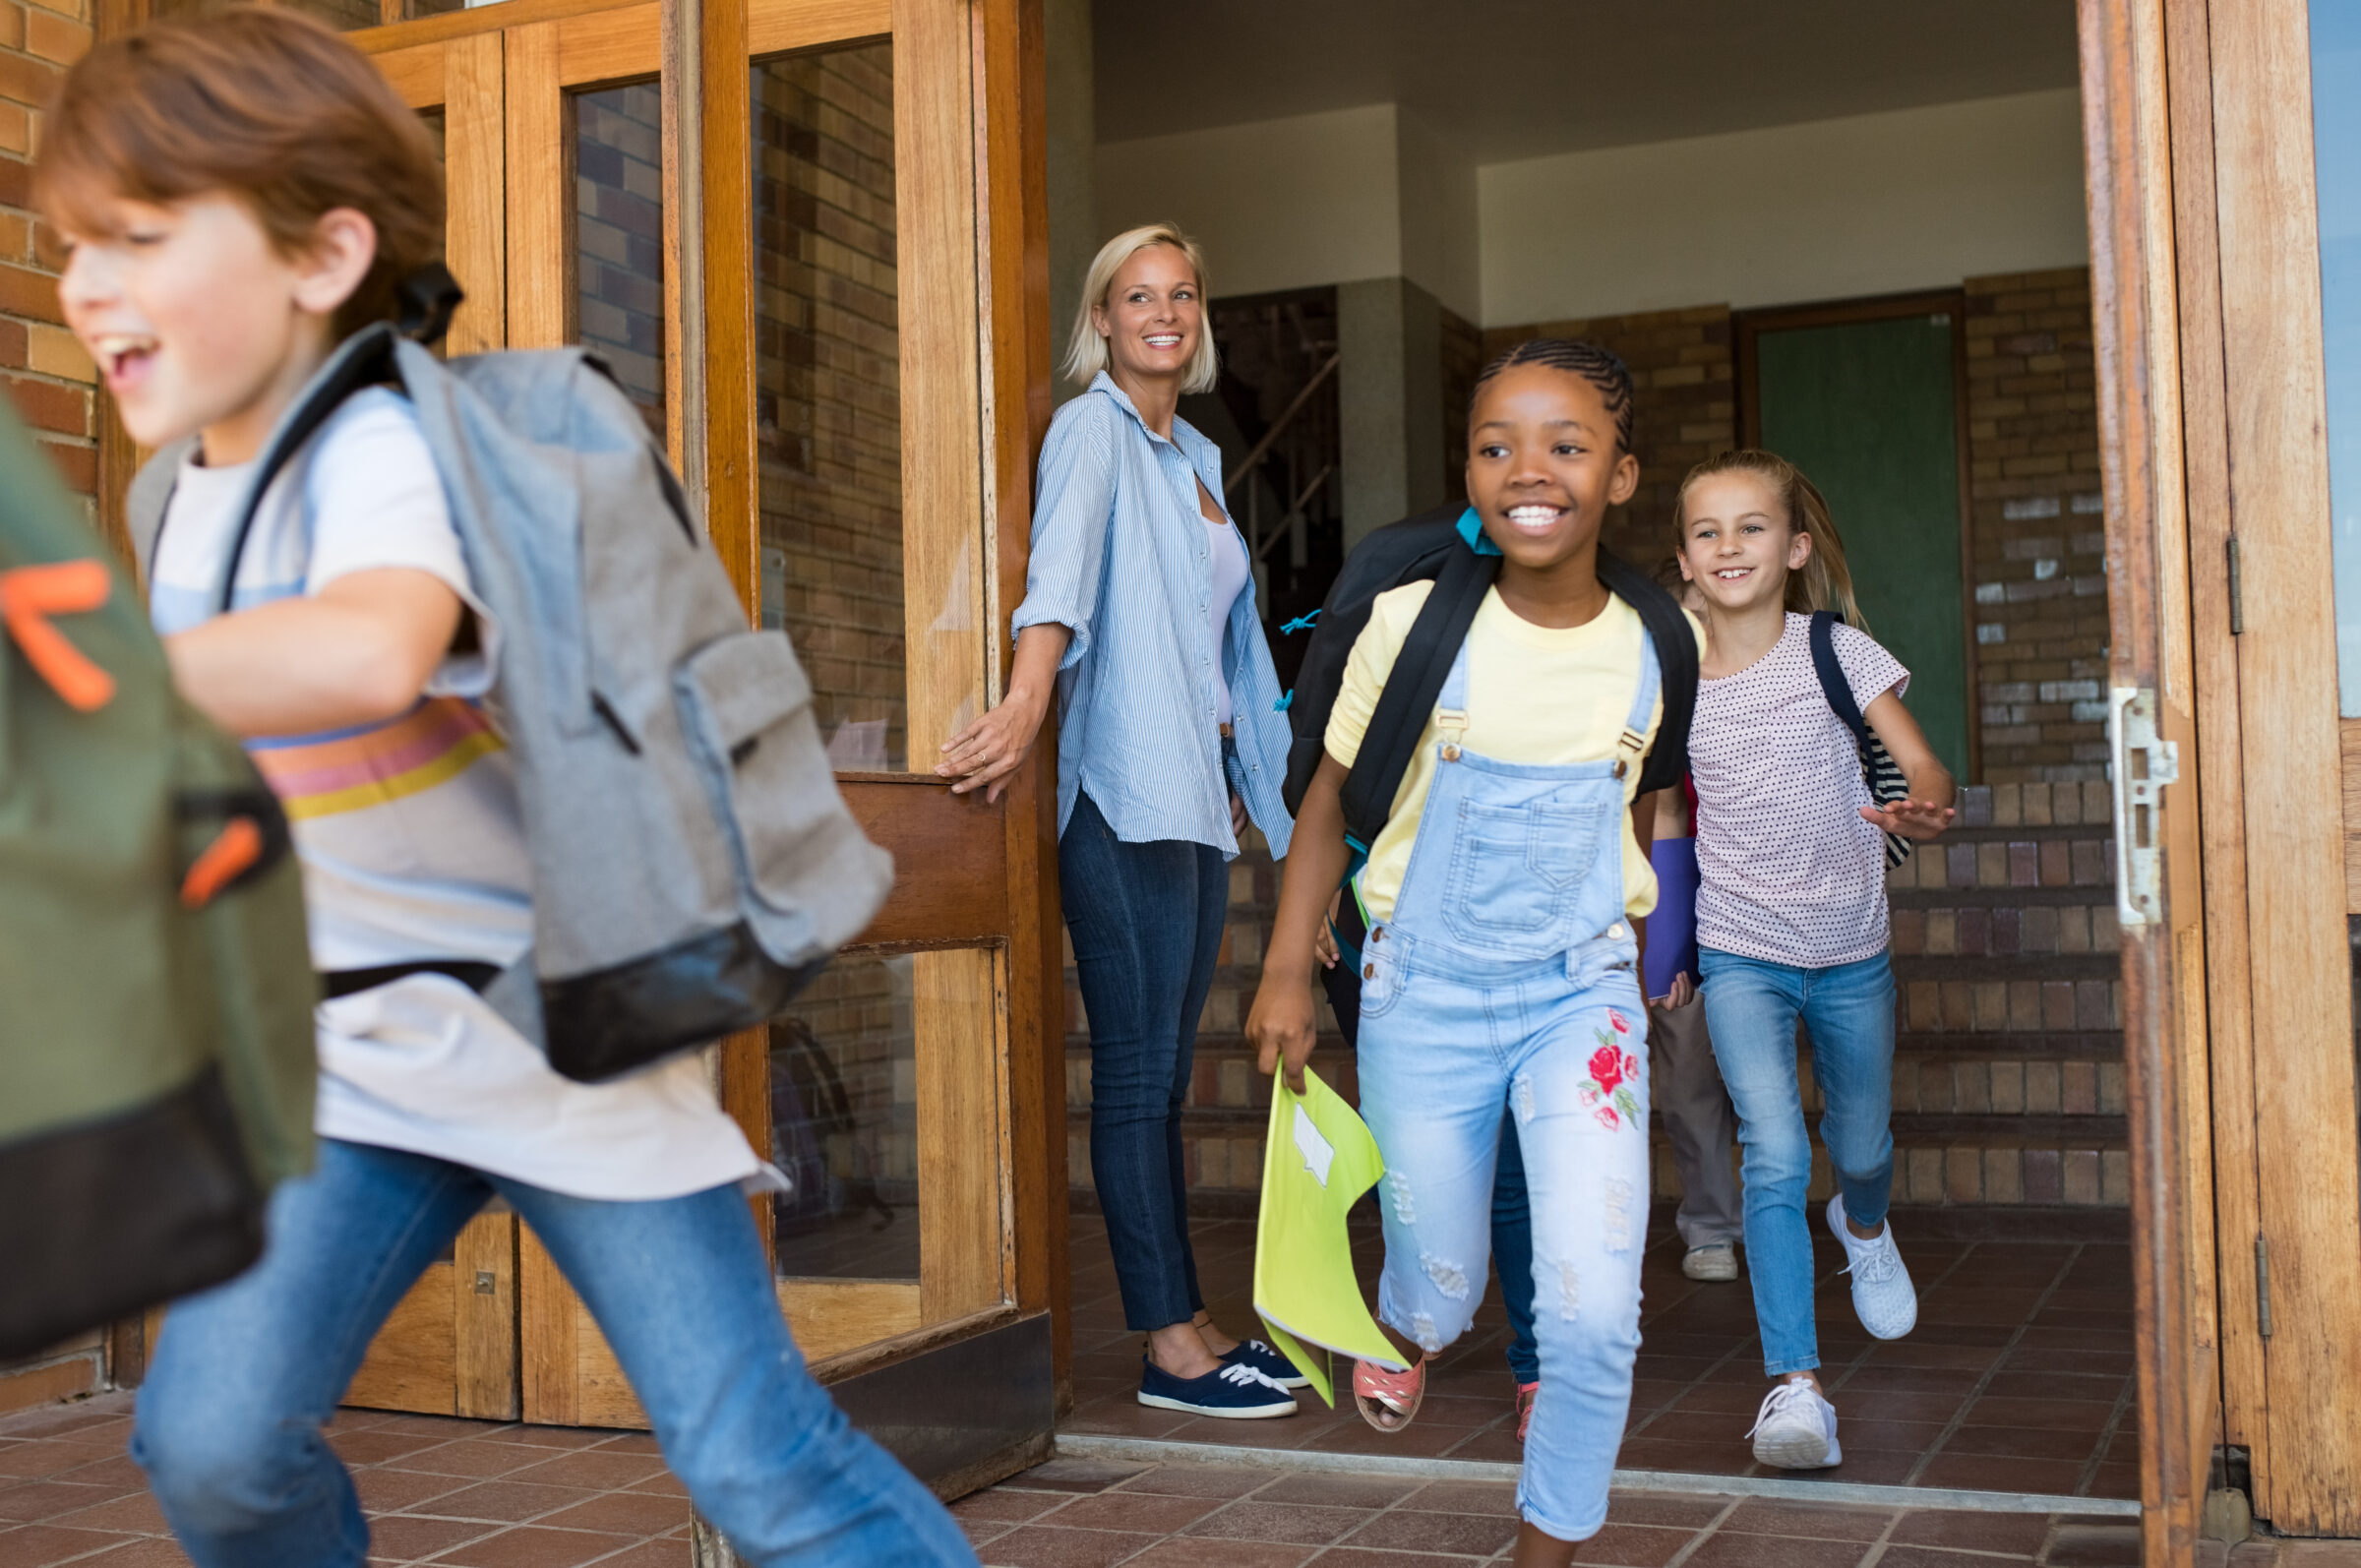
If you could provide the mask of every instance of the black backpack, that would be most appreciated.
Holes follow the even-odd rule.
[[[1472,514],[1464,506],[1448,505],[1378,529],[1355,547],[1319,610],[1305,620],[1314,633],[1288,701],[1293,737],[1283,799],[1296,812],[1324,754],[1325,731],[1350,655],[1378,595],[1410,582],[1432,579],[1436,584],[1413,624],[1382,692],[1341,795],[1348,841],[1362,856],[1382,828],[1457,652],[1498,570],[1500,556],[1479,550]],[[1664,712],[1654,746],[1642,765],[1641,793],[1673,786],[1687,773],[1687,740],[1700,669],[1693,627],[1673,597],[1651,577],[1601,548],[1596,566],[1600,581],[1638,612],[1656,648],[1662,672]],[[1357,1035],[1360,971],[1357,952],[1366,930],[1356,899],[1341,903],[1336,934],[1343,959],[1321,976],[1348,1045]]]
[[[1828,705],[1852,733],[1861,761],[1864,780],[1874,801],[1881,807],[1908,799],[1907,779],[1876,735],[1867,726],[1834,649],[1833,629],[1841,618],[1834,612],[1825,610],[1812,613],[1809,633],[1811,654],[1819,683]],[[1887,831],[1885,853],[1888,866],[1900,866],[1912,855],[1912,840]]]

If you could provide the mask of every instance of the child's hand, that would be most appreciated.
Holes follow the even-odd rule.
[[[1309,988],[1299,984],[1276,983],[1268,975],[1258,987],[1246,1026],[1246,1037],[1257,1049],[1259,1070],[1269,1075],[1283,1067],[1288,1088],[1299,1095],[1304,1092],[1303,1071],[1316,1040],[1316,1013]]]
[[[1314,956],[1322,968],[1333,969],[1339,960],[1340,953],[1335,933],[1335,924],[1340,913],[1342,889],[1330,901],[1326,917],[1314,938]]]
[[[1925,802],[1905,800],[1883,809],[1873,806],[1860,808],[1860,816],[1887,831],[1911,840],[1923,841],[1935,839],[1952,824],[1956,814],[1954,809]]]

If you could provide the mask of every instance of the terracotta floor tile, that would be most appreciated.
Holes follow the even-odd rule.
[[[331,1445],[348,1466],[370,1466],[397,1462],[410,1456],[449,1445],[448,1439],[415,1434],[405,1435],[389,1432],[379,1427],[330,1431],[329,1438]]]
[[[151,1493],[143,1489],[56,1517],[53,1522],[67,1527],[149,1535],[166,1535],[168,1529],[160,1510]]]
[[[1295,1503],[1354,1508],[1376,1509],[1390,1507],[1423,1492],[1425,1484],[1415,1479],[1315,1474],[1284,1476],[1254,1493],[1257,1501]]]
[[[1871,1548],[1863,1542],[1718,1533],[1704,1540],[1687,1559],[1687,1568],[1856,1568]]]
[[[587,1456],[568,1453],[554,1461],[547,1451],[510,1443],[497,1443],[476,1439],[439,1439],[427,1446],[384,1461],[389,1468],[474,1478],[490,1478],[554,1462],[561,1463]],[[373,1439],[407,1441],[396,1434],[364,1431],[350,1440],[363,1443]],[[649,1467],[641,1463],[637,1468],[642,1474]]]
[[[1929,1462],[1918,1478],[1918,1483],[1928,1486],[2058,1494],[2072,1494],[2080,1479],[2082,1466],[2077,1462],[2020,1458],[2011,1456],[1942,1453]]]
[[[1312,1568],[1474,1568],[1486,1561],[1486,1557],[1462,1554],[1434,1554],[1345,1546],[1327,1548],[1311,1559]]]
[[[1481,1558],[1489,1556],[1510,1544],[1517,1535],[1517,1520],[1501,1516],[1400,1511],[1381,1513],[1345,1537],[1340,1545],[1362,1548],[1438,1553],[1455,1553]]]
[[[950,1504],[950,1512],[963,1523],[992,1522],[1010,1524],[1028,1521],[1064,1502],[1071,1494],[1031,1491],[1003,1485],[973,1493]],[[620,1495],[636,1496],[645,1494],[627,1493]]]
[[[1888,1511],[1827,1506],[1769,1498],[1750,1498],[1739,1502],[1719,1527],[1719,1533],[1740,1533],[1852,1540],[1875,1540],[1884,1533],[1892,1517]]]
[[[1091,1495],[1077,1496],[1034,1522],[1047,1526],[1135,1532],[1161,1536],[1175,1535],[1224,1505],[1220,1499],[1144,1493],[1122,1488]]]
[[[1604,1565],[1608,1568],[1662,1568],[1694,1538],[1694,1531],[1619,1523],[1611,1519],[1595,1537],[1578,1545],[1574,1561],[1580,1565]]]
[[[371,1521],[370,1549],[372,1558],[404,1563],[427,1558],[495,1532],[500,1526],[473,1521],[397,1516],[379,1518]]]
[[[431,1560],[457,1568],[575,1568],[633,1543],[628,1537],[584,1532],[560,1531],[532,1524],[502,1531],[449,1550]]]
[[[618,1554],[597,1560],[597,1568],[681,1568],[688,1559],[688,1550],[679,1540],[667,1539],[644,1542],[625,1549]]]
[[[72,1482],[41,1480],[0,1486],[0,1526],[34,1523],[114,1500],[119,1494],[115,1488]]]
[[[2049,1533],[2048,1516],[1942,1510],[1909,1512],[1901,1517],[1888,1540],[1894,1543],[2030,1556],[2038,1553]]]
[[[498,1480],[468,1485],[416,1506],[411,1512],[434,1517],[479,1521],[489,1524],[516,1524],[583,1502],[600,1494],[587,1488],[547,1485],[523,1481]],[[669,1499],[650,1498],[652,1505],[663,1506]]]
[[[1218,1568],[1297,1568],[1310,1560],[1320,1548],[1290,1544],[1236,1541],[1223,1544]],[[1217,1568],[1208,1557],[1203,1541],[1179,1538],[1161,1542],[1126,1560],[1123,1568]],[[997,1565],[999,1559],[990,1553],[984,1554],[987,1565]]]
[[[1080,1492],[1095,1492],[1141,1476],[1151,1467],[1120,1462],[1058,1458],[1023,1473],[1023,1484],[1029,1488]]]
[[[476,1483],[467,1478],[387,1469],[368,1469],[354,1472],[355,1485],[364,1509],[372,1514],[399,1512]]]
[[[2141,1561],[2140,1528],[2133,1522],[2090,1525],[2060,1523],[2042,1560],[2052,1568],[2137,1568]]]
[[[503,1479],[539,1484],[579,1487],[593,1490],[624,1489],[666,1472],[660,1458],[593,1449],[569,1453],[530,1464],[507,1474]]]
[[[1157,1542],[1154,1536],[1097,1531],[1064,1530],[1030,1525],[1018,1528],[993,1541],[985,1560],[989,1568],[1109,1568]],[[1207,1560],[1200,1553],[1195,1562],[1203,1568]]]
[[[192,1568],[189,1559],[169,1538],[134,1538],[119,1546],[91,1557],[77,1560],[76,1568],[82,1568],[83,1564],[101,1565],[105,1568]]]
[[[1516,1515],[1515,1486],[1505,1482],[1439,1480],[1426,1483],[1400,1504],[1401,1508],[1413,1511],[1458,1514],[1511,1516]]]
[[[1233,1503],[1189,1527],[1183,1534],[1197,1538],[1308,1544],[1332,1544],[1361,1522],[1361,1511],[1284,1503],[1265,1503],[1251,1499]]]
[[[44,1524],[31,1524],[0,1533],[0,1568],[44,1568],[94,1552],[105,1546],[122,1544],[128,1538],[116,1534],[68,1529]]]
[[[2098,1446],[2099,1434],[2082,1430],[2035,1427],[1966,1425],[1957,1430],[1944,1444],[1944,1453],[2006,1455],[2018,1455],[2029,1458],[2087,1460]]]
[[[2034,1559],[2019,1556],[1998,1556],[1985,1553],[1915,1545],[1889,1545],[1879,1559],[1879,1568],[2007,1568],[2014,1563],[2029,1563]]]

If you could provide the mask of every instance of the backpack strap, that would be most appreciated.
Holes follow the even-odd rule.
[[[1675,598],[1652,578],[1603,548],[1598,557],[1598,576],[1614,594],[1630,605],[1641,618],[1657,653],[1664,709],[1653,748],[1648,751],[1639,788],[1641,794],[1676,786],[1688,773],[1688,740],[1698,689],[1699,662],[1694,626]]]
[[[1649,721],[1653,717],[1662,685],[1660,660],[1652,637],[1643,641],[1634,700],[1625,725],[1618,739],[1612,775],[1618,779],[1626,777],[1634,764],[1641,761],[1646,745]]]
[[[380,384],[395,376],[392,351],[395,336],[390,324],[375,324],[349,338],[315,377],[273,435],[248,488],[232,535],[215,600],[215,614],[229,614],[243,551],[262,502],[275,477],[351,394],[365,387]],[[151,561],[161,526],[160,507],[155,533],[150,535],[149,554]]]
[[[1452,662],[1444,653],[1457,651],[1498,571],[1501,557],[1455,550],[1447,557],[1395,660],[1341,794],[1348,841],[1364,855],[1390,814],[1395,796],[1440,695]]]
[[[126,492],[125,523],[142,582],[151,580],[155,548],[183,461],[199,446],[196,436],[160,448],[139,468]]]
[[[1833,630],[1839,618],[1834,611],[1821,610],[1813,613],[1810,618],[1809,638],[1812,660],[1826,702],[1854,737],[1858,748],[1866,757],[1871,742],[1869,732],[1834,647]]]

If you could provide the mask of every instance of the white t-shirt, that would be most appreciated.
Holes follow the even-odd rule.
[[[1210,629],[1217,666],[1217,722],[1226,726],[1234,721],[1234,703],[1226,673],[1219,669],[1221,654],[1226,645],[1228,620],[1237,597],[1247,587],[1251,573],[1242,539],[1232,523],[1202,519],[1209,535],[1212,586],[1208,605]]]
[[[1871,802],[1853,735],[1826,702],[1809,651],[1809,616],[1789,613],[1780,640],[1756,664],[1728,677],[1701,680],[1690,735],[1690,761],[1697,797],[1695,832],[1699,870],[1698,945],[1772,962],[1815,969],[1871,958],[1886,949],[1889,925],[1882,831],[1858,814]],[[1869,635],[1842,624],[1833,628],[1833,646],[1860,709],[1888,691],[1906,691],[1909,673]]]
[[[349,399],[272,484],[243,550],[232,605],[241,611],[311,591],[353,572],[396,567],[425,571],[448,584],[474,609],[486,652],[449,659],[411,711],[385,723],[329,733],[250,741],[247,749],[286,809],[303,871],[312,961],[322,971],[364,969],[431,958],[510,963],[531,942],[531,886],[512,759],[481,705],[500,633],[476,602],[443,492],[409,405],[391,390],[370,389]],[[423,973],[319,1006],[317,1130],[324,1136],[430,1155],[577,1197],[617,1200],[675,1197],[753,1176],[760,1166],[737,1125],[719,1107],[703,1060],[692,1054],[599,1086],[569,1081],[460,981]],[[177,479],[151,568],[151,618],[167,636],[211,618],[250,465],[207,469],[190,456]]]

